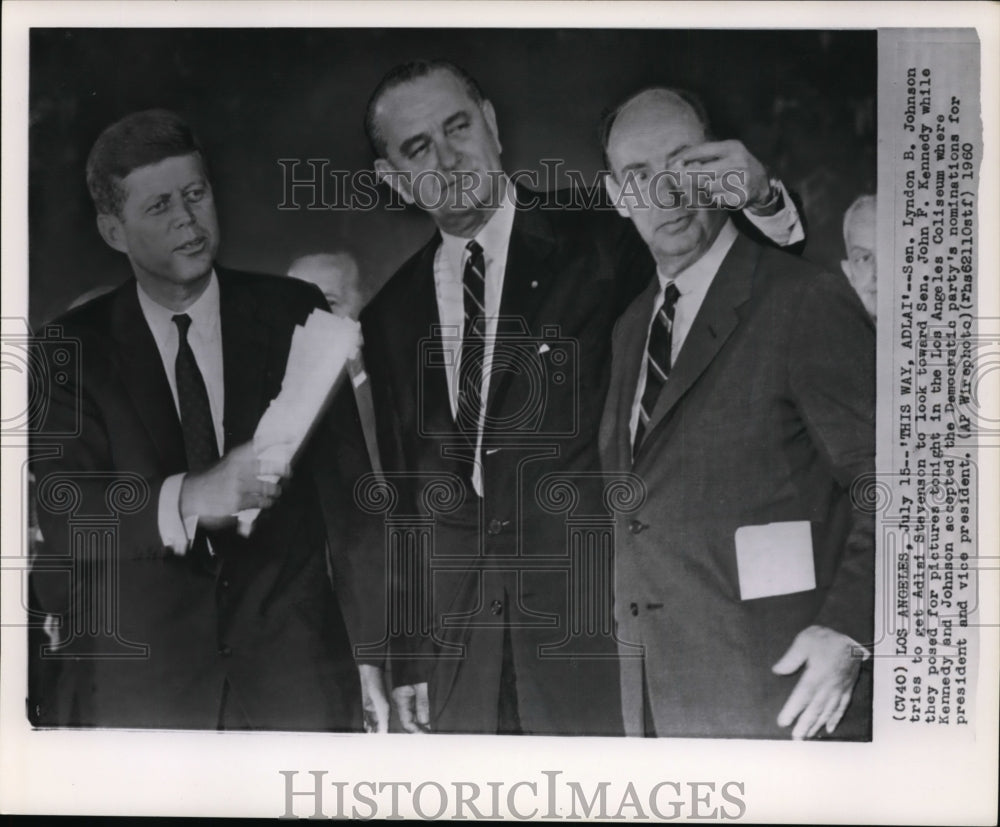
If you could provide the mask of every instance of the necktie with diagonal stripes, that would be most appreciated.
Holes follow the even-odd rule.
[[[675,284],[671,282],[665,290],[663,303],[652,322],[646,354],[646,380],[640,403],[639,414],[633,445],[633,453],[637,450],[641,443],[657,400],[671,370],[671,343],[674,314],[679,292]]]
[[[485,343],[485,262],[483,249],[474,239],[466,245],[469,253],[464,270],[463,280],[464,302],[464,321],[463,338],[459,366],[456,422],[461,432],[475,436],[478,431],[481,406],[483,367]]]

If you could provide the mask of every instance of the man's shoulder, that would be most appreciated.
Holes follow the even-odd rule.
[[[251,298],[257,306],[277,316],[288,314],[297,318],[307,314],[317,307],[324,308],[325,304],[322,294],[315,285],[291,277],[248,271],[237,270],[226,267],[217,266],[216,270],[222,291],[238,296]]]
[[[84,336],[94,334],[103,334],[110,331],[114,308],[125,290],[136,290],[134,280],[130,280],[101,294],[80,305],[67,310],[45,324],[44,328],[60,328],[65,335]]]
[[[398,313],[401,305],[412,310],[413,295],[416,283],[431,277],[432,273],[434,252],[440,244],[440,234],[436,232],[405,261],[392,274],[367,304],[361,315],[362,324],[387,312]]]

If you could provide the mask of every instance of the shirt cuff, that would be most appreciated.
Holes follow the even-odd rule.
[[[757,215],[748,209],[743,211],[746,218],[753,224],[766,236],[780,246],[787,246],[803,241],[805,235],[799,215],[795,205],[783,183],[779,182],[779,188],[784,207],[773,215]]]
[[[184,555],[188,549],[197,529],[197,515],[182,519],[180,508],[180,496],[185,474],[181,473],[166,478],[161,486],[158,504],[158,528],[163,545],[177,555]]]

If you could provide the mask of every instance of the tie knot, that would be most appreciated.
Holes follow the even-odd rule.
[[[666,307],[674,305],[678,300],[680,293],[675,282],[671,282],[667,287],[664,294],[664,306]]]
[[[177,314],[172,317],[172,321],[177,325],[181,339],[186,339],[188,330],[192,322],[191,317],[187,314]]]
[[[469,252],[471,257],[476,257],[483,254],[483,248],[474,238],[467,243],[466,248]]]

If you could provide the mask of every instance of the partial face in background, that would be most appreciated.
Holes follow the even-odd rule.
[[[686,101],[666,90],[649,90],[630,101],[617,116],[609,133],[607,151],[612,174],[607,180],[608,190],[620,213],[632,220],[654,256],[661,271],[668,276],[680,271],[703,256],[715,239],[725,220],[723,210],[690,204],[693,193],[688,185],[677,188],[677,182],[689,181],[682,166],[673,159],[682,150],[706,141],[705,130],[696,113]]]
[[[493,106],[487,101],[477,102],[471,98],[462,81],[447,70],[441,69],[389,89],[376,104],[375,118],[386,145],[386,157],[377,160],[375,166],[381,178],[396,190],[407,203],[414,203],[429,213],[444,231],[466,235],[469,227],[478,229],[497,205],[497,194],[501,179],[500,143]]]
[[[841,262],[842,269],[871,317],[875,319],[877,311],[876,223],[876,205],[874,199],[864,197],[851,210],[845,224],[845,245],[847,253],[847,259]]]
[[[169,158],[133,170],[121,182],[125,198],[119,215],[98,215],[98,223],[102,236],[109,245],[127,255],[140,284],[156,299],[187,293],[207,284],[219,243],[219,231],[212,190],[199,155],[191,154]]]
[[[362,307],[358,264],[348,253],[305,255],[297,260],[289,267],[288,275],[316,285],[323,293],[333,313],[339,316],[357,319]]]

